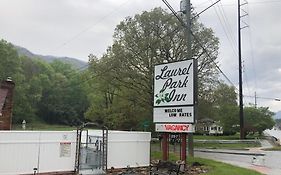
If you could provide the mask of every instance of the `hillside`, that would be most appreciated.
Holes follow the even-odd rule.
[[[14,45],[19,55],[26,56],[32,58],[39,58],[45,61],[50,63],[51,62],[55,60],[59,60],[63,62],[68,63],[72,65],[76,68],[85,68],[87,67],[87,63],[83,61],[79,60],[75,58],[65,57],[58,57],[46,55],[41,55],[35,54],[30,51],[27,49],[23,47]]]

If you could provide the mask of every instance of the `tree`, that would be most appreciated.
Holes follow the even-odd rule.
[[[68,64],[59,61],[51,62],[51,68],[53,69],[54,73],[49,77],[50,79],[48,86],[42,92],[42,97],[38,105],[39,110],[38,115],[42,117],[46,122],[51,123],[57,123],[71,125],[76,125],[84,121],[84,113],[88,107],[88,103],[86,93],[81,85],[81,74],[80,74]]]
[[[7,41],[1,40],[0,41],[0,77],[1,81],[5,80],[7,77],[11,77],[14,82],[16,83],[16,86],[14,92],[14,101],[13,118],[13,122],[21,122],[21,119],[24,117],[29,119],[34,117],[34,111],[29,101],[27,96],[27,92],[29,87],[29,85],[25,82],[26,78],[24,75],[24,72],[21,66],[22,60],[18,55],[12,44],[8,43]]]
[[[20,73],[21,69],[20,68],[20,59],[17,53],[12,44],[11,44],[4,40],[0,40],[0,78],[1,80],[5,80],[8,77],[15,77],[16,74]]]
[[[226,134],[235,134],[238,130],[237,131],[237,126],[239,123],[238,111],[237,100],[237,95],[233,86],[229,86],[223,82],[219,82],[214,88],[214,89],[208,91],[208,94],[204,95],[199,102],[199,108],[198,112],[199,114],[199,118],[212,118],[213,120],[220,121],[223,127],[225,135]]]
[[[121,96],[127,99],[127,103],[135,103],[137,107],[145,109],[145,113],[144,120],[148,119],[151,120],[153,100],[153,79],[154,65],[165,62],[171,62],[188,59],[186,57],[187,53],[186,40],[183,27],[173,15],[160,8],[156,8],[151,11],[138,14],[133,17],[128,17],[117,26],[114,34],[113,45],[109,47],[105,55],[97,62],[92,60],[90,63],[92,67],[93,74],[109,81],[106,82],[116,90],[110,95]],[[195,36],[202,42],[198,44],[194,39],[192,45],[192,57],[199,61],[198,65],[200,86],[200,93],[210,88],[217,79],[217,71],[214,64],[218,53],[218,38],[215,37],[212,30],[205,27],[195,19],[192,23],[192,29]],[[203,45],[212,57],[211,59],[206,52],[199,46]]]
[[[275,122],[273,119],[273,117],[274,113],[270,111],[268,107],[261,107],[257,108],[253,107],[246,107],[244,108],[245,124],[245,129],[247,133],[252,132],[257,132],[261,135],[264,130],[266,129],[270,129],[274,126]]]
[[[45,121],[50,123],[73,124],[78,124],[79,122],[84,120],[84,114],[88,106],[86,91],[81,84],[81,73],[74,69],[68,64],[59,61],[55,61],[50,64],[39,59],[26,57],[27,56],[19,56],[13,45],[4,40],[0,40],[0,79],[4,81],[7,77],[11,77],[16,84],[14,95],[13,124],[19,124],[25,119],[28,123]]]

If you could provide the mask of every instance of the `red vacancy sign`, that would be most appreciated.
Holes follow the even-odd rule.
[[[193,133],[194,131],[194,126],[191,124],[156,124],[156,132],[168,132],[185,133]]]

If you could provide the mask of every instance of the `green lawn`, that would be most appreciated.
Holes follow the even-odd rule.
[[[252,147],[260,147],[260,144],[258,143],[194,143],[194,147],[195,149],[199,148],[214,149],[230,149],[241,150],[245,150]],[[176,143],[176,145],[171,144],[169,145],[169,149],[172,151],[179,152],[180,147],[180,143]],[[158,142],[152,142],[151,145],[152,150],[156,151],[160,151],[160,143]]]
[[[258,143],[194,143],[194,148],[201,148],[218,149],[246,149],[252,147],[260,147],[260,144]]]
[[[199,158],[189,158],[191,159],[187,161],[190,163],[194,162],[198,162],[205,165],[209,170],[209,172],[204,175],[261,175],[261,173],[251,170],[234,166],[232,165],[220,162],[207,159]]]
[[[214,136],[210,135],[194,135],[194,137],[192,138],[199,140],[236,140],[240,139],[239,136],[240,135],[234,134],[236,135],[224,136],[219,136],[221,135],[217,136],[213,135]]]
[[[240,139],[240,135],[241,134],[237,133],[234,135],[225,136],[223,135],[224,136],[218,135],[220,136],[210,135],[194,135],[194,139],[203,140],[238,140]],[[246,138],[247,139],[254,139],[262,137],[260,136],[256,133],[256,134],[247,135]]]
[[[260,175],[262,174],[255,171],[230,165],[225,163],[220,162],[207,159],[199,158],[188,158],[188,164],[192,164],[194,162],[198,162],[208,169],[208,173],[204,173],[204,175]],[[161,152],[152,152],[151,155],[151,159],[161,159]],[[179,160],[179,157],[172,153],[170,153],[170,157],[169,159],[170,161],[174,161]]]
[[[33,123],[31,124],[27,123],[26,126],[26,130],[33,130],[50,131],[70,131],[75,130],[78,128],[69,126],[63,125],[54,125],[43,123]],[[14,130],[23,130],[21,125],[13,125],[12,128]]]

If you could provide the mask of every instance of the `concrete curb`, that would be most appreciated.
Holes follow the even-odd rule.
[[[249,152],[243,152],[235,150],[218,150],[202,149],[194,149],[194,151],[200,152],[215,153],[231,154],[239,155],[243,155],[258,156],[263,156],[267,155],[265,153]]]

